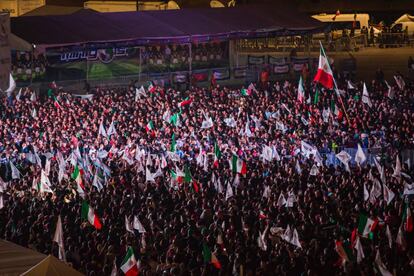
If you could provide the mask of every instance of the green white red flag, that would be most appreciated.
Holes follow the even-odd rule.
[[[123,260],[121,265],[121,269],[126,276],[135,276],[139,275],[138,263],[137,263],[132,247],[129,246],[127,250],[127,252]]]
[[[100,230],[102,227],[100,220],[93,209],[89,205],[86,201],[83,201],[82,204],[81,211],[81,215],[82,219],[86,220],[98,230]]]
[[[320,83],[323,86],[328,89],[332,90],[334,87],[334,80],[333,73],[330,67],[328,59],[323,48],[322,43],[320,46],[320,52],[318,68],[317,72],[314,78],[314,82]]]
[[[152,121],[149,121],[147,125],[146,126],[146,132],[150,134],[153,137],[155,137],[155,129]]]
[[[246,175],[247,173],[247,166],[245,161],[240,158],[235,154],[233,154],[230,165],[233,172],[234,173],[239,173],[243,175]]]
[[[186,99],[178,103],[178,107],[183,107],[187,105],[190,105],[192,103],[192,99],[191,99],[187,97]]]

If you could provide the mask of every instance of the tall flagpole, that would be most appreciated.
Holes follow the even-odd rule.
[[[334,77],[332,69],[331,69],[329,61],[322,44],[320,40],[320,46],[324,56],[325,56],[327,60],[327,64],[329,69],[332,73],[332,75],[335,91],[336,94],[339,99],[339,101],[341,104],[343,110],[345,114],[347,120],[349,125],[350,121],[347,112],[344,105],[343,100],[339,92],[336,81]]]

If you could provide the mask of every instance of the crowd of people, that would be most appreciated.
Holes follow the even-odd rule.
[[[23,81],[27,82],[40,80],[45,77],[47,62],[45,56],[42,54],[35,54],[28,52],[23,52],[15,51],[12,56],[12,73],[15,80]]]
[[[228,45],[225,43],[205,43],[193,44],[191,51],[188,45],[178,45],[152,46],[146,47],[142,55],[142,59],[143,65],[147,67],[146,71],[153,72],[173,70],[188,70],[190,61],[192,64],[192,69],[201,69],[224,66],[228,60],[227,49]]]
[[[299,87],[296,82],[274,82],[235,88],[223,87],[215,84],[208,88],[192,87],[185,92],[150,85],[146,88],[133,84],[125,88],[93,88],[93,96],[76,97],[54,86],[44,95],[38,95],[29,88],[23,89],[9,99],[2,99],[0,127],[1,180],[0,193],[0,237],[43,253],[55,255],[86,275],[115,275],[122,273],[128,248],[132,248],[140,275],[392,275],[410,275],[414,273],[413,227],[411,218],[413,186],[412,160],[402,160],[401,151],[414,149],[414,84],[398,76],[398,82],[375,80],[367,84],[367,94],[363,92],[363,83],[353,83],[344,79],[338,80],[340,97],[334,92],[315,87],[309,80]],[[339,166],[327,166],[319,152],[334,152],[343,163]],[[60,216],[64,239],[56,244],[54,236]],[[372,163],[365,159],[373,147],[381,149]],[[358,148],[357,156],[346,156],[342,148]],[[90,207],[87,220],[82,214],[86,205]]]

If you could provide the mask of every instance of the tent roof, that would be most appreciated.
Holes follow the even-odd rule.
[[[26,248],[10,242],[4,240],[0,240],[0,275],[19,275],[32,267],[38,263],[46,257],[46,256],[33,250]]]
[[[22,275],[29,276],[64,276],[68,275],[75,276],[80,276],[84,275],[75,270],[64,263],[60,261],[56,258],[50,255],[49,255],[39,263],[24,273],[20,274]]]
[[[410,22],[414,22],[414,16],[407,14],[405,14],[403,15],[395,21],[395,23]]]
[[[84,8],[81,7],[66,6],[48,5],[44,5],[29,12],[22,15],[23,16],[40,16],[55,15],[59,15],[72,14]]]
[[[80,45],[88,43],[92,44],[120,42],[129,42],[136,45],[142,44],[179,42],[184,43],[192,41],[254,37],[269,35],[298,34],[320,31],[323,27],[321,23],[289,7],[272,5],[272,6],[247,6],[236,8],[210,9],[192,9],[138,12],[97,13],[89,10],[82,10],[73,14],[57,16],[41,16],[19,17],[11,19],[11,29],[14,34],[31,43],[48,47],[68,45]]]

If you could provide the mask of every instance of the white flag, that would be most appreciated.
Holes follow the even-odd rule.
[[[264,199],[265,198],[269,198],[271,194],[271,190],[269,186],[265,186],[263,194]]]
[[[0,194],[0,211],[3,207],[4,208],[3,194]]]
[[[302,248],[301,244],[300,243],[297,230],[294,228],[291,241],[289,242],[292,244],[300,248]]]
[[[108,137],[112,135],[116,135],[117,134],[114,124],[114,122],[112,121],[108,130],[107,131],[107,135]]]
[[[289,191],[288,193],[288,197],[286,203],[286,207],[293,207],[295,202],[297,201],[296,198],[296,197],[293,191]]]
[[[41,173],[40,183],[40,187],[39,192],[44,193],[42,192],[53,193],[52,189],[51,188],[51,184],[49,179],[44,170],[42,170]]]
[[[301,175],[302,171],[301,167],[300,166],[299,160],[296,160],[295,168],[297,173],[300,175]]]
[[[273,153],[272,148],[268,147],[270,146],[265,145],[262,152],[262,157],[264,161],[266,161],[271,162],[273,158]]]
[[[263,251],[267,251],[267,245],[265,240],[265,236],[267,231],[267,227],[263,234],[259,231],[259,235],[257,240],[258,244],[258,247]]]
[[[392,176],[398,179],[398,180],[401,179],[401,164],[400,160],[399,155],[397,155],[395,169],[394,167],[394,171]]]
[[[134,216],[134,220],[133,227],[134,229],[138,230],[139,233],[146,233],[146,231],[144,227],[140,221],[137,216]]]
[[[365,256],[363,250],[362,244],[361,244],[359,236],[358,238],[357,236],[354,247],[356,249],[357,253],[357,262],[358,264],[361,263],[362,259],[366,257]]]
[[[365,182],[363,185],[364,199],[364,201],[367,201],[369,199],[370,195],[367,188]]]
[[[231,115],[229,118],[225,118],[224,121],[228,127],[229,127],[233,128],[237,126],[237,122],[235,120]]]
[[[155,180],[154,176],[150,171],[148,167],[146,167],[146,182],[155,182]]]
[[[315,165],[317,164],[314,164],[311,169],[309,174],[313,176],[315,176],[319,174],[319,170],[317,166]]]
[[[385,79],[385,83],[388,89],[388,91],[387,95],[389,99],[393,99],[395,95],[395,92],[392,88]]]
[[[98,174],[98,172],[95,172],[92,185],[97,188],[98,192],[100,192],[103,188],[104,179],[101,178]]]
[[[388,188],[386,184],[383,184],[383,195],[384,199],[387,203],[388,206],[394,198],[395,197],[395,193],[390,189]]]
[[[46,157],[45,168],[45,173],[48,177],[50,175],[51,159],[47,158]]]
[[[414,193],[414,183],[412,184],[408,184],[406,181],[404,184],[404,188],[403,195],[413,195]]]
[[[355,162],[359,165],[360,165],[366,161],[366,159],[367,159],[365,154],[360,144],[358,144],[358,149],[355,156]]]
[[[204,119],[202,123],[201,129],[205,129],[213,127],[213,122],[211,117],[207,117],[206,119],[205,117],[205,121]]]
[[[390,231],[389,227],[387,224],[386,231],[386,235],[388,239],[388,243],[391,250],[393,241],[392,239],[392,235]]]
[[[33,91],[31,95],[30,100],[33,102],[35,102],[37,99],[35,91]]]
[[[36,108],[33,108],[31,115],[32,117],[36,119],[38,117]]]
[[[9,93],[11,96],[11,93],[15,90],[16,86],[16,83],[11,73],[10,72],[9,79],[9,86],[7,90],[4,92],[8,94],[9,97]]]
[[[19,171],[10,160],[9,162],[11,167],[12,179],[20,179],[20,173]]]
[[[403,78],[400,76],[395,75],[394,78],[400,90],[404,90],[405,86],[405,82]]]
[[[294,228],[291,229],[289,225],[288,225],[285,231],[282,235],[281,238],[285,240],[285,241],[294,245],[300,248],[302,248],[300,243],[299,241],[298,234],[295,228]],[[293,232],[292,230],[293,229]]]
[[[363,87],[362,102],[366,104],[370,107],[372,107],[372,104],[370,100],[369,95],[365,82],[364,81]]]
[[[225,196],[226,202],[229,198],[233,197],[233,192],[232,188],[230,184],[230,182],[228,182],[226,190],[226,194]]]
[[[61,220],[61,216],[59,214],[58,218],[54,235],[53,241],[57,243],[59,247],[59,259],[63,261],[66,261],[66,257],[65,253],[64,246],[63,229]]]
[[[278,199],[277,204],[277,205],[279,208],[285,206],[287,202],[282,192],[281,192]]]
[[[387,269],[383,263],[380,256],[379,250],[378,249],[376,254],[375,261],[375,262],[379,271],[382,276],[393,276]]]
[[[108,136],[104,126],[102,121],[99,126],[99,130],[98,135],[102,135],[102,136],[106,137]]]
[[[138,101],[139,98],[140,100],[141,96],[144,96],[144,98],[146,93],[144,87],[142,86],[138,89],[139,88],[134,89],[136,90],[135,97],[135,101]]]
[[[129,220],[127,215],[125,215],[125,225],[126,231],[131,233],[134,234],[134,233],[131,222]]]
[[[22,100],[20,99],[21,97],[22,87],[21,89],[20,87],[19,91],[16,96],[16,100],[18,101]]]
[[[349,79],[347,82],[347,88],[351,90],[354,90],[355,88],[354,84],[352,84],[352,83]]]
[[[336,158],[342,162],[340,163],[343,163],[344,164],[347,171],[350,172],[349,163],[350,159],[351,161],[351,156],[345,151],[343,149],[340,153],[336,154]]]
[[[249,118],[248,117],[245,125],[244,135],[248,137],[252,137],[253,136],[249,126],[250,124]]]

